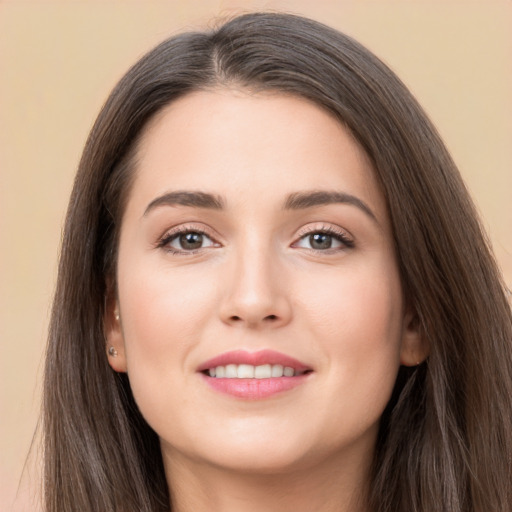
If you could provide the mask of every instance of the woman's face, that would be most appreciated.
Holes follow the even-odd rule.
[[[410,365],[421,359],[418,337],[405,310],[385,201],[375,181],[369,159],[341,124],[314,104],[296,97],[279,94],[252,94],[242,91],[220,90],[189,94],[160,111],[144,132],[136,162],[136,176],[122,221],[117,277],[119,323],[112,310],[107,326],[109,342],[119,353],[109,359],[114,370],[127,372],[136,402],[146,420],[159,436],[166,464],[177,461],[250,471],[281,471],[291,467],[311,467],[327,460],[353,464],[369,461],[374,447],[380,417],[390,397],[400,362]]]

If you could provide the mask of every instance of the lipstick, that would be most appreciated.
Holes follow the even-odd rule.
[[[222,354],[205,362],[199,366],[198,370],[207,384],[216,391],[239,398],[254,400],[266,398],[282,392],[290,390],[304,383],[313,370],[308,366],[294,358],[272,350],[263,350],[255,352],[250,352],[242,350],[238,350]]]

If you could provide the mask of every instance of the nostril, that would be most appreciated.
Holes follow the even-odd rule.
[[[233,315],[230,316],[228,321],[234,323],[242,323],[255,324],[259,322],[259,321],[267,323],[275,323],[280,317],[274,314],[254,319],[249,317],[246,318],[245,316]]]

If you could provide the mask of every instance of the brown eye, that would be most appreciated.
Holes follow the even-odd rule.
[[[309,236],[309,243],[312,249],[323,250],[328,249],[332,247],[332,235],[325,233],[315,233],[310,235]]]
[[[354,246],[354,240],[346,233],[328,228],[316,231],[312,231],[304,235],[296,242],[291,246],[298,248],[302,248],[317,251],[322,251],[329,252],[353,248]]]
[[[194,232],[190,232],[179,235],[179,244],[181,249],[186,250],[190,250],[197,249],[201,247],[203,243],[203,234]]]
[[[165,236],[158,246],[166,248],[172,252],[177,253],[186,253],[218,245],[206,234],[198,231],[187,230]]]

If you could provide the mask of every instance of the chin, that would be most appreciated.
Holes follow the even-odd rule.
[[[231,448],[230,453],[212,455],[210,463],[216,467],[235,472],[239,474],[254,474],[264,475],[287,474],[307,467],[309,458],[305,453],[299,454],[295,451],[285,449],[277,450],[273,445],[253,449],[249,449],[238,452]]]
[[[292,436],[290,432],[283,433],[282,426],[276,425],[271,426],[259,424],[248,429],[239,424],[236,429],[228,427],[221,432],[210,432],[206,435],[198,433],[183,443],[161,441],[162,451],[170,460],[174,458],[192,460],[201,465],[205,465],[239,473],[251,473],[270,474],[283,473],[307,464],[310,454],[318,451],[308,449],[308,435]],[[205,424],[204,429],[208,428]]]

